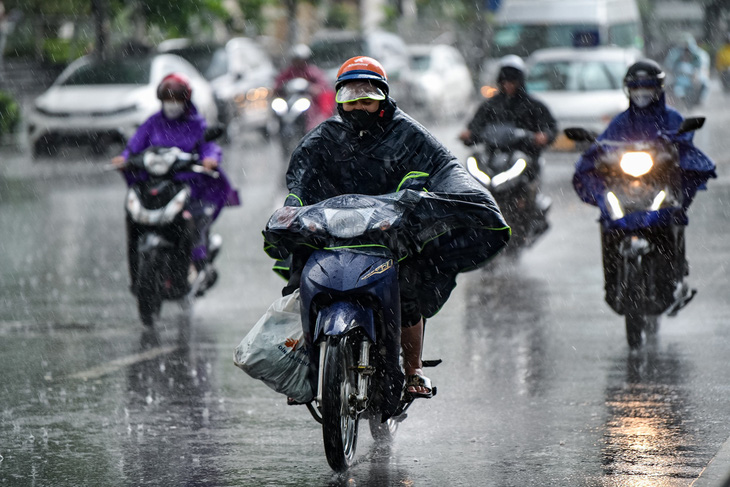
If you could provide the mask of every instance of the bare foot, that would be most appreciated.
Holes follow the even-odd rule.
[[[411,393],[422,394],[427,394],[432,391],[424,386],[415,386],[411,385],[407,387],[407,391]],[[421,368],[406,368],[405,372],[407,376],[416,375],[423,377],[425,377]]]

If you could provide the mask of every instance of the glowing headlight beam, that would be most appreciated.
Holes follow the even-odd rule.
[[[297,112],[303,112],[307,110],[311,105],[311,103],[309,99],[305,98],[300,98],[293,104],[292,111]]]
[[[471,156],[466,159],[467,168],[468,172],[482,184],[487,187],[491,185],[491,178],[479,168],[476,158]]]
[[[288,104],[287,103],[284,99],[280,98],[276,98],[271,102],[271,106],[274,111],[280,115],[287,112],[288,108]]]
[[[519,158],[511,168],[506,171],[494,176],[492,179],[492,181],[495,187],[500,185],[510,180],[515,178],[521,174],[525,169],[527,164],[525,158]]]
[[[615,219],[619,219],[624,217],[624,213],[620,203],[616,195],[612,192],[607,192],[606,198],[609,204],[612,213]]]
[[[663,190],[658,193],[654,199],[650,208],[653,211],[658,211],[660,208],[666,197],[666,192]]]
[[[649,172],[653,166],[653,161],[651,155],[646,152],[627,152],[623,154],[620,162],[620,166],[624,173],[635,177],[639,177]]]

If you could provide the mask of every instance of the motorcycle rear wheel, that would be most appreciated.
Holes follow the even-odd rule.
[[[359,415],[351,403],[351,397],[357,393],[357,372],[355,371],[357,350],[355,341],[352,335],[329,337],[325,354],[324,363],[319,365],[323,367],[322,416],[322,423],[324,447],[328,463],[333,470],[340,472],[347,470],[353,463],[357,444]]]
[[[389,444],[394,440],[399,424],[394,418],[390,418],[382,423],[380,415],[369,417],[369,425],[372,436],[376,443],[385,444]]]

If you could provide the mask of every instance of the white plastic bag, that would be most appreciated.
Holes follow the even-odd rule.
[[[293,293],[276,300],[254,326],[237,347],[234,354],[234,364],[256,379],[262,380],[267,386],[301,403],[305,403],[313,400],[313,391],[308,375],[310,361],[308,348],[304,342],[300,310],[299,289]]]

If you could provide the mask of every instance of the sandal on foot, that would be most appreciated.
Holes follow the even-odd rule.
[[[429,378],[418,374],[408,375],[405,384],[405,393],[409,395],[414,399],[419,398],[424,398],[431,399],[436,393],[435,387],[433,387]],[[418,392],[412,392],[407,389],[410,387],[423,387],[427,389],[426,393]]]

